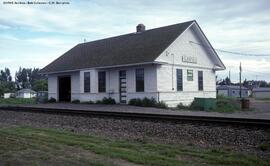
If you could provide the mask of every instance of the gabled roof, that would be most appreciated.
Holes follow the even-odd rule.
[[[240,90],[240,87],[241,86],[231,85],[220,85],[216,87],[218,88],[216,89],[221,90],[227,90],[231,89],[236,90]],[[243,90],[248,90],[248,88],[244,87],[243,85],[241,88]]]
[[[111,67],[116,66],[129,65],[151,63],[160,63],[155,61],[161,53],[175,41],[178,36],[179,36],[194,23],[198,25],[195,20],[190,21],[178,24],[152,29],[137,33],[131,33],[114,37],[79,44],[74,47],[68,51],[48,65],[39,72],[44,74],[78,70],[82,69],[97,68]],[[221,69],[225,69],[225,67],[213,49],[214,53],[214,58],[218,60],[221,65]],[[211,46],[207,39],[206,39],[210,46]]]
[[[83,43],[77,45],[54,61],[45,67],[39,72],[44,73],[48,73],[59,72],[82,69],[100,67],[121,65],[152,62],[181,34],[195,21],[191,21],[182,23],[158,28],[147,30],[143,32],[126,34],[124,35]]]
[[[251,91],[256,92],[270,92],[270,87],[266,88],[268,87],[265,88],[262,87],[258,88],[253,88],[253,90]]]
[[[36,93],[36,92],[30,89],[22,89],[16,92],[17,93]]]

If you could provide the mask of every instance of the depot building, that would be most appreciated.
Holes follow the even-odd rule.
[[[175,106],[180,103],[187,105],[191,103],[195,97],[212,98],[216,98],[216,71],[225,69],[224,65],[213,48],[196,21],[191,21],[147,30],[143,24],[138,25],[135,32],[118,36],[79,44],[75,46],[41,70],[41,73],[48,75],[48,98],[54,98],[58,101],[71,101],[77,99],[81,101],[93,101],[100,100],[105,97],[110,97],[116,100],[116,102],[126,104],[130,99],[137,98],[153,98],[159,101],[163,101],[170,106]]]

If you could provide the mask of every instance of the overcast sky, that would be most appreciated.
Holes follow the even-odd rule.
[[[270,54],[270,0],[227,0],[223,2],[215,0],[183,0],[161,1],[139,0],[135,1],[121,0],[66,0],[70,5],[17,5],[3,4],[4,0],[0,0],[0,69],[7,67],[11,69],[13,74],[20,66],[25,67],[36,67],[41,68],[49,63],[77,44],[85,40],[90,41],[107,37],[133,32],[135,31],[135,26],[139,23],[145,24],[147,29],[178,23],[195,19],[199,24],[213,46],[218,49],[254,54]],[[243,73],[243,77],[249,79],[265,79],[270,82],[270,56],[260,57],[251,57],[219,52],[218,53],[228,70],[217,73],[219,79],[227,76],[230,69],[231,71],[231,77],[233,81],[238,81],[239,62],[242,61]]]

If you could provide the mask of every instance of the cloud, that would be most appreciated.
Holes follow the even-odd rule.
[[[185,21],[196,19],[200,25],[213,46],[217,48],[232,51],[260,54],[270,54],[270,34],[269,30],[270,24],[270,9],[268,0],[252,1],[240,0],[236,1],[232,0],[223,1],[207,0],[203,1],[197,0],[172,0],[168,3],[167,1],[154,1],[148,0],[142,1],[106,0],[69,0],[71,5],[0,5],[0,60],[12,58],[27,60],[41,68],[50,62],[44,59],[53,60],[78,43],[83,41],[84,38],[89,41],[122,34],[133,32],[135,31],[135,26],[139,23],[144,23],[147,29],[149,29]],[[268,73],[267,67],[269,67],[270,57],[247,57],[222,53],[218,52],[225,64],[237,66],[241,60],[244,64],[251,65],[250,70]],[[37,56],[45,58],[40,61],[35,63],[30,59],[36,59]],[[22,61],[17,60],[16,62],[18,67]],[[228,70],[219,73],[224,73],[228,73]]]

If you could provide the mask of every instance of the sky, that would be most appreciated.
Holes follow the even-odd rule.
[[[32,67],[42,68],[79,43],[86,41],[90,41],[128,33],[135,32],[135,28],[137,24],[142,23],[149,29],[192,20],[196,20],[199,24],[207,37],[214,48],[236,52],[252,54],[268,54],[269,56],[249,56],[217,52],[227,68],[225,71],[217,72],[218,79],[225,78],[231,70],[231,80],[237,83],[239,76],[239,63],[242,62],[243,74],[243,79],[254,80],[270,80],[270,0],[226,0],[222,1],[212,0],[173,0],[169,1],[159,0],[154,1],[150,0],[59,0],[57,2],[69,2],[69,4],[35,4],[31,5],[23,4],[7,4],[4,2],[28,2],[24,0],[0,0],[0,69],[7,67],[11,69],[12,75],[21,67],[29,68]],[[37,2],[48,2],[48,0],[34,0]]]

